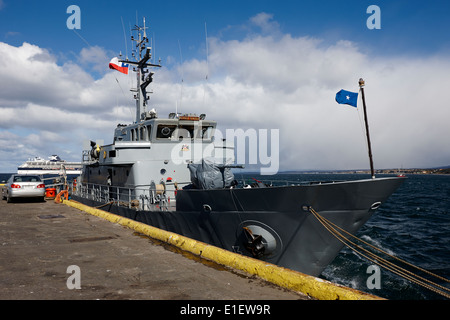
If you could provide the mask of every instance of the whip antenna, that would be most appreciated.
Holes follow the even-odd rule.
[[[128,60],[128,52],[127,45],[126,34],[124,26],[123,18],[121,16],[121,20],[124,36],[125,48],[125,52],[126,60]]]
[[[178,43],[180,55],[180,60],[181,60],[180,64],[181,80],[180,97],[180,106],[181,108],[181,104],[183,96],[184,77],[184,73],[183,68],[184,70],[183,64],[183,60],[182,51],[179,39],[178,38]],[[176,112],[178,116],[178,104],[176,107]]]
[[[206,93],[206,88],[208,80],[209,70],[209,58],[208,45],[207,26],[205,21],[205,36],[206,54],[206,74],[204,88],[203,105],[205,105]]]
[[[206,21],[205,24],[205,36],[206,52],[206,68],[207,66],[206,75],[206,80],[208,80],[209,70],[209,60],[208,43],[207,26]]]

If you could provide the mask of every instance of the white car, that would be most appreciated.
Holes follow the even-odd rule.
[[[39,176],[35,175],[25,175],[13,174],[2,188],[2,198],[7,200],[8,203],[11,202],[12,198],[34,198],[36,197],[43,201],[44,201],[45,191],[45,185]]]

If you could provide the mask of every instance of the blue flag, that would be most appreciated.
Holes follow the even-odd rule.
[[[346,104],[350,105],[354,107],[358,107],[357,106],[358,93],[356,93],[344,90],[340,90],[336,95],[336,102],[340,104]]]

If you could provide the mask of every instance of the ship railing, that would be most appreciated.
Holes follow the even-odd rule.
[[[175,183],[167,182],[164,187],[160,184],[151,183],[147,185],[140,185],[132,188],[106,185],[89,183],[79,183],[74,186],[73,181],[70,185],[70,193],[79,197],[95,201],[101,203],[101,207],[108,205],[112,205],[131,208],[138,210],[161,211],[170,211],[176,209],[176,195],[178,186],[188,184],[187,182],[183,183]],[[274,180],[252,180],[250,181],[239,181],[238,188],[257,187],[263,187],[259,184],[263,184],[266,187],[305,185],[310,185],[326,183],[333,183],[339,181],[296,181]]]
[[[175,210],[176,206],[176,194],[175,183],[167,183],[165,190],[158,189],[154,183],[131,188],[97,184],[89,183],[79,183],[75,185],[71,184],[70,189],[72,194],[79,197],[95,201],[101,203],[100,208],[109,204],[122,207],[126,207],[138,210],[147,210],[152,211],[156,210],[167,211]]]
[[[292,186],[303,186],[310,185],[325,184],[341,182],[344,180],[327,180],[319,181],[321,180],[313,181],[300,181],[278,180],[272,179],[268,180],[266,179],[262,180],[256,179],[250,179],[246,178],[244,179],[237,180],[238,184],[238,187],[244,188],[253,187],[261,187],[262,183],[265,187],[269,187]]]

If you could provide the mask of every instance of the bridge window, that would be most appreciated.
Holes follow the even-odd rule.
[[[177,126],[175,125],[171,125],[159,124],[157,130],[157,137],[158,139],[165,138],[171,138],[173,133]]]

